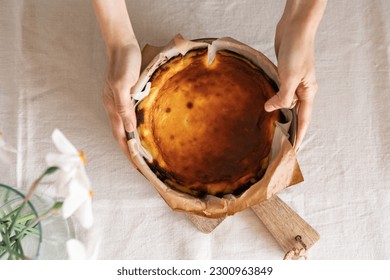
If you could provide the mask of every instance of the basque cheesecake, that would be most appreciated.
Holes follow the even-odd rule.
[[[180,55],[171,59],[156,70],[150,79],[151,87],[149,95],[136,106],[137,128],[141,144],[151,155],[153,159],[148,165],[158,178],[171,188],[196,196],[233,194],[238,195],[259,180],[264,174],[268,164],[276,121],[280,121],[281,116],[278,110],[268,114],[264,109],[264,103],[278,91],[276,84],[258,67],[242,56],[229,51],[217,51],[214,61],[208,66],[208,49],[199,49],[188,52],[185,56]]]

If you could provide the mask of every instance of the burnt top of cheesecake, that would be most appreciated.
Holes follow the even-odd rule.
[[[215,59],[210,66],[207,62],[207,49],[188,52],[185,56],[177,56],[160,67],[151,78],[151,92],[137,107],[138,130],[142,146],[152,154],[153,162],[148,163],[152,170],[164,181],[173,188],[195,195],[210,194],[219,195],[241,191],[261,178],[267,166],[274,129],[274,124],[279,118],[279,112],[265,113],[264,103],[277,92],[277,87],[263,71],[244,58],[234,53],[223,51],[217,52]]]

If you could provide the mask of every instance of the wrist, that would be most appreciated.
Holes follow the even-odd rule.
[[[126,34],[125,36],[114,36],[109,39],[105,40],[106,49],[109,56],[114,52],[115,52],[120,49],[123,49],[131,47],[134,48],[139,49],[138,41],[137,40],[135,36],[130,34]]]
[[[122,56],[125,53],[132,53],[141,55],[141,53],[139,45],[137,41],[134,36],[134,39],[125,40],[117,41],[111,45],[107,45],[107,53],[108,59],[109,61],[113,61],[117,60],[118,56]]]

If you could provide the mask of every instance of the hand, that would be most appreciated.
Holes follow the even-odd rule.
[[[287,0],[286,7],[284,13],[277,26],[275,37],[275,50],[278,62],[278,72],[280,80],[280,85],[279,92],[265,103],[265,110],[269,112],[282,108],[292,108],[296,103],[298,114],[296,141],[294,147],[296,152],[299,149],[310,123],[315,95],[318,89],[315,72],[314,59],[314,42],[316,31],[323,14],[326,4],[326,0],[318,1],[309,1]]]
[[[296,104],[298,111],[297,133],[295,145],[295,151],[299,149],[309,125],[311,117],[314,99],[316,93],[318,88],[316,80],[314,64],[314,51],[313,42],[307,39],[301,31],[291,26],[278,25],[275,41],[275,49],[278,60],[278,71],[281,83],[279,91],[276,95],[266,102],[265,106],[265,110],[269,112],[282,108],[290,108],[294,102],[294,94],[298,99]]]
[[[130,132],[134,131],[136,128],[136,119],[131,100],[130,91],[137,81],[139,77],[141,62],[141,53],[138,45],[136,42],[113,50],[109,56],[109,64],[107,77],[104,88],[103,99],[103,104],[108,115],[112,131],[114,137],[129,160],[131,160],[126,138],[125,131]]]
[[[137,81],[139,77],[141,62],[141,53],[128,14],[125,0],[108,1],[106,0],[92,0],[93,7],[96,15],[107,50],[109,64],[107,78],[105,84],[103,98],[103,103],[109,118],[113,134],[127,157],[131,162],[131,159],[126,137],[125,130],[130,132],[136,129],[136,120],[131,101],[130,91]]]

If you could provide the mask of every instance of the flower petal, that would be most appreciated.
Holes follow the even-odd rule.
[[[91,199],[89,199],[84,202],[81,205],[76,212],[75,215],[82,226],[87,229],[91,227],[92,226],[94,221],[93,219],[92,204]]]
[[[81,159],[77,156],[62,154],[50,153],[46,155],[45,159],[48,166],[56,166],[61,169],[65,171],[70,171],[75,168],[79,165],[82,165]]]
[[[53,142],[57,148],[61,153],[67,154],[78,155],[78,151],[64,135],[59,129],[55,129],[52,134],[52,138]]]
[[[69,183],[68,187],[69,193],[67,197],[65,199],[62,208],[62,214],[65,219],[71,216],[85,201],[90,200],[90,198],[88,190],[83,187],[77,180],[71,180]]]
[[[69,259],[72,260],[86,260],[87,258],[86,247],[79,241],[75,239],[71,239],[67,241],[66,246],[68,254]]]
[[[67,185],[70,181],[72,179],[68,172],[65,172],[61,171],[58,175],[56,180],[55,185],[57,189],[57,195],[62,198],[67,196],[69,195],[69,191]]]
[[[78,181],[84,188],[88,189],[88,192],[91,188],[91,182],[89,178],[83,165],[78,166],[78,167],[74,176],[74,179]]]

